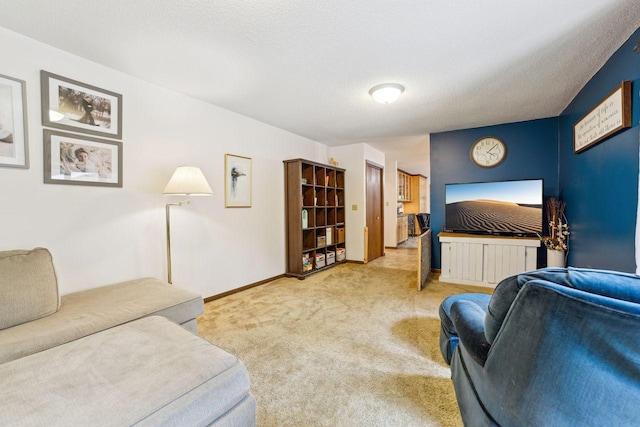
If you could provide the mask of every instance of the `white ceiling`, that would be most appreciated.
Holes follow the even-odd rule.
[[[441,1],[337,0],[294,1],[285,0],[2,0],[0,11],[1,26],[101,64],[332,146],[365,142],[385,152],[408,172],[426,174],[428,133],[557,116],[614,51],[640,26],[639,0],[482,0]],[[401,83],[407,89],[397,102],[389,105],[376,104],[367,93],[372,86],[386,82]]]

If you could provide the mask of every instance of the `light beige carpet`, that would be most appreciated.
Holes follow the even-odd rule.
[[[252,392],[257,400],[257,424],[262,427],[271,426],[462,426],[451,381],[449,368],[443,360],[438,347],[439,327],[438,306],[446,295],[463,292],[482,292],[482,289],[431,282],[420,294],[416,289],[416,272],[376,266],[375,262],[366,265],[345,264],[300,280],[292,278],[283,279],[205,304],[205,314],[198,319],[199,335],[237,355],[246,365],[252,381]]]

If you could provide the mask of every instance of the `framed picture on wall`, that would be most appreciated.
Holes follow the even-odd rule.
[[[574,153],[577,154],[600,142],[623,129],[631,127],[632,117],[631,103],[632,97],[632,88],[631,81],[624,81],[617,86],[602,99],[574,124]]]
[[[122,142],[106,140],[44,129],[44,182],[52,184],[82,185],[95,186],[122,187],[122,163],[123,159],[122,150]]]
[[[251,207],[252,177],[252,162],[251,158],[229,154],[225,154],[225,207],[231,208],[240,207]]]
[[[122,139],[122,95],[87,84],[47,72],[43,70],[41,74],[42,120],[45,126],[118,139]]]
[[[5,167],[29,168],[26,96],[26,82],[8,76],[0,75],[0,166]]]

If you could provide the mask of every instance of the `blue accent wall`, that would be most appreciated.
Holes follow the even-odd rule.
[[[632,50],[640,41],[640,28],[605,64],[583,88],[559,117],[560,196],[567,204],[566,212],[571,231],[568,263],[573,266],[609,269],[635,273],[635,233],[638,198],[638,188],[640,129],[638,125],[640,112],[640,55]],[[578,120],[624,80],[632,80],[632,126],[578,154],[573,152],[573,125]]]
[[[544,178],[544,198],[558,195],[558,117],[537,120],[431,134],[431,223],[433,231],[433,268],[441,268],[440,246],[437,235],[443,229],[445,200],[444,184]],[[504,162],[496,167],[487,169],[479,167],[472,163],[469,154],[471,146],[475,141],[486,136],[494,136],[503,140],[507,147],[507,155]]]
[[[571,232],[568,262],[571,266],[598,268],[632,272],[636,272],[635,241],[640,163],[640,54],[632,51],[640,42],[639,28],[604,65],[575,97],[559,117],[433,134],[431,138],[431,215],[433,232],[433,268],[441,268],[440,247],[437,236],[444,224],[444,185],[448,183],[540,178],[545,180],[544,198],[558,197],[567,203],[566,212]],[[573,151],[573,125],[621,82],[632,80],[632,126],[577,154]],[[475,140],[488,135],[496,136],[507,142],[508,154],[504,163],[494,169],[482,169],[473,165],[469,158],[469,149]]]

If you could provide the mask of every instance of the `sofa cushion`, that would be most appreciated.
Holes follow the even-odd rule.
[[[0,252],[0,330],[44,317],[55,313],[61,304],[58,292],[57,280],[50,252],[42,247],[31,250],[17,250]]]
[[[0,331],[0,363],[2,363],[78,339],[84,336],[144,317],[154,315],[160,315],[180,324],[189,323],[203,312],[203,300],[200,295],[154,278],[144,278],[63,295],[60,309],[52,315]]]
[[[185,426],[208,425],[231,412],[242,411],[244,421],[235,425],[255,425],[255,401],[250,393],[249,377],[244,366],[235,356],[188,332],[164,318],[155,316],[133,322],[92,335],[52,349],[0,365],[0,376],[3,386],[11,393],[0,393],[0,425],[67,425],[88,426],[181,425]]]

